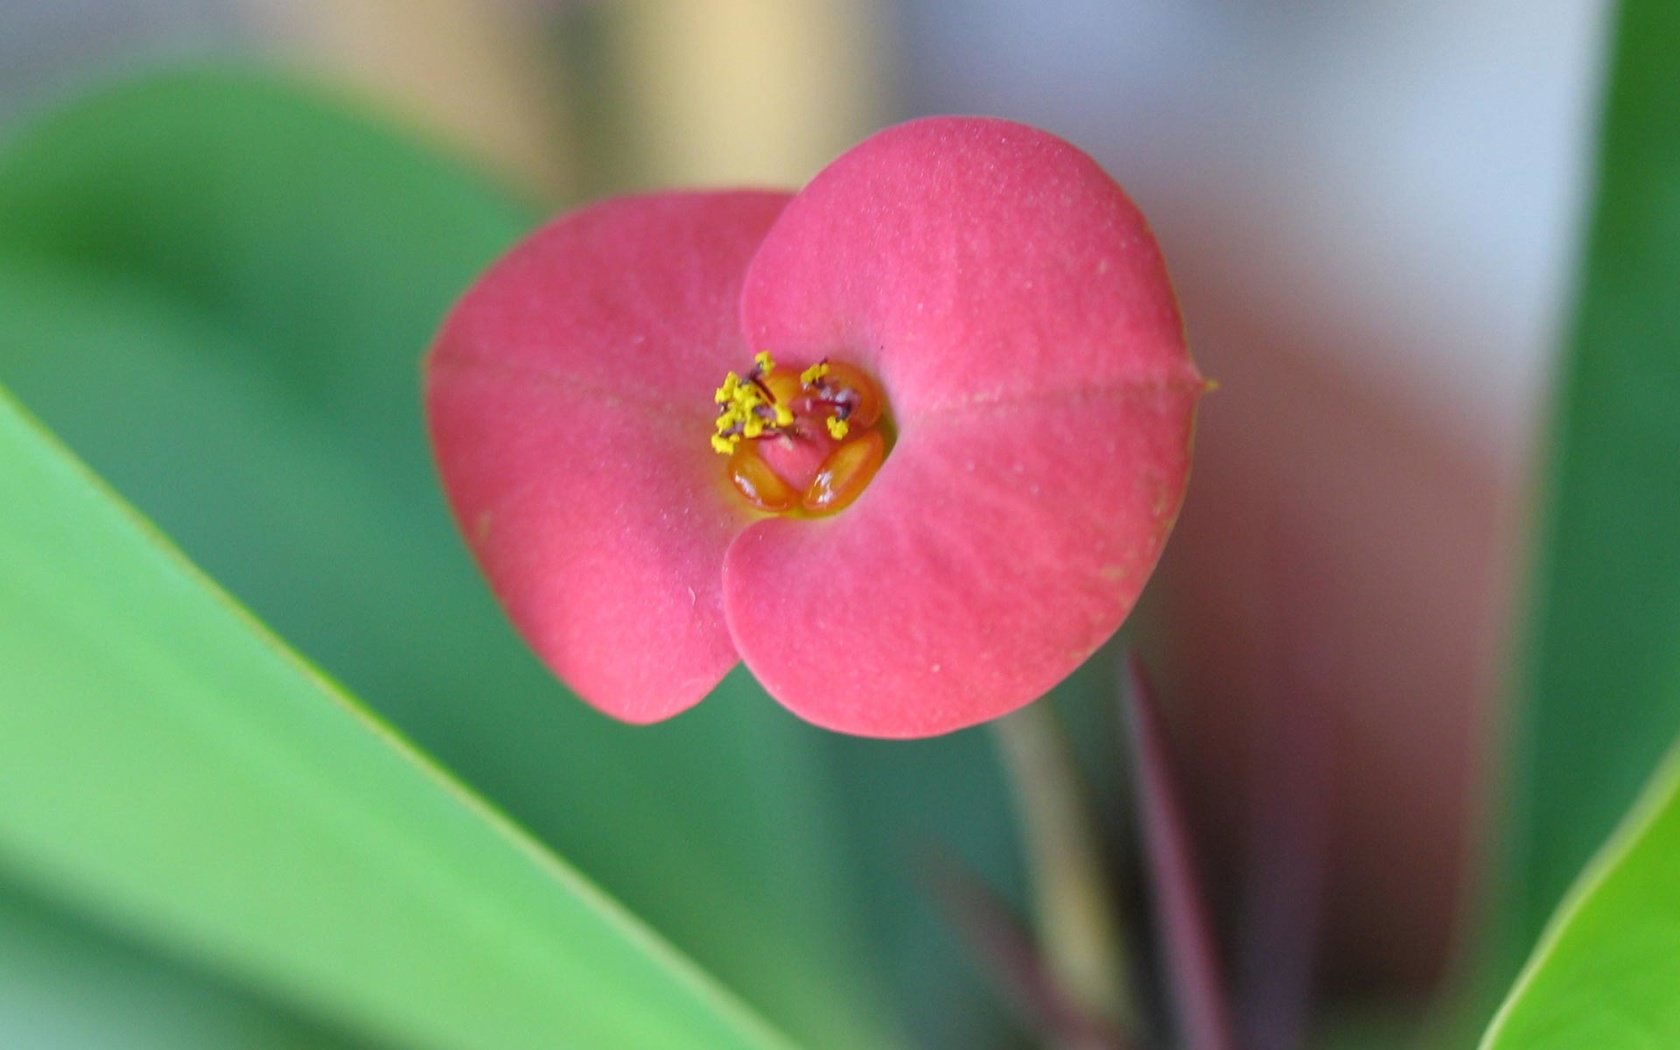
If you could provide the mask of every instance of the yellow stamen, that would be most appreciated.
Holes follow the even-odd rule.
[[[721,405],[729,404],[735,397],[740,381],[736,373],[731,371],[726,374],[724,382],[717,390],[714,395],[714,402]]]
[[[824,359],[801,371],[778,371],[770,351],[756,352],[752,369],[742,374],[728,373],[714,395],[717,412],[711,446],[717,453],[730,457],[726,472],[743,500],[761,512],[807,517],[831,514],[850,504],[867,485],[884,459],[888,435],[875,427],[882,419],[884,400],[875,380],[853,365]],[[825,455],[815,474],[790,481],[762,457],[767,452],[805,448],[807,452],[819,450]],[[777,439],[778,445],[759,444],[760,439]]]

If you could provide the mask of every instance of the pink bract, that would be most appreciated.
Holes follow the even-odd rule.
[[[558,677],[599,710],[633,723],[662,720],[700,701],[739,660],[786,707],[815,724],[867,736],[919,738],[1001,716],[1045,693],[1115,633],[1151,572],[1183,498],[1200,378],[1189,358],[1164,264],[1142,217],[1116,184],[1082,152],[1043,131],[991,118],[928,118],[883,131],[842,156],[795,196],[761,192],[674,193],[613,199],[558,218],[497,262],[452,311],[427,362],[427,400],[432,437],[446,491],[463,533],[516,627]],[[710,445],[717,384],[763,349],[794,370],[828,357],[864,368],[882,385],[896,429],[896,445],[858,501],[828,518],[768,517],[741,501]]]

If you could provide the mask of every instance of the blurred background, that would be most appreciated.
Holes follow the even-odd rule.
[[[1288,831],[1327,858],[1318,874],[1280,873],[1299,909],[1285,920],[1321,939],[1323,990],[1350,998],[1422,1000],[1469,950],[1500,774],[1501,680],[1535,439],[1585,197],[1606,5],[1595,0],[1377,0],[1355,4],[1221,0],[599,0],[0,0],[0,132],[97,81],[164,62],[262,59],[330,83],[553,210],[595,195],[669,185],[798,184],[872,129],[922,113],[986,113],[1024,120],[1063,135],[1098,158],[1150,216],[1173,272],[1200,367],[1221,386],[1204,404],[1192,494],[1144,611],[1143,649],[1158,669],[1194,797],[1198,835],[1232,923],[1269,921],[1242,907],[1275,822],[1303,795],[1331,800],[1318,823]]]

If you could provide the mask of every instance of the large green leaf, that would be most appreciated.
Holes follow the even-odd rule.
[[[1482,1043],[1483,1050],[1662,1050],[1680,1045],[1680,884],[1680,751],[1673,753],[1629,818],[1572,890]]]
[[[0,889],[0,1046],[45,1050],[189,1050],[193,1048],[239,1047],[248,1050],[348,1050],[359,1043],[278,1009],[275,1004],[121,940],[83,920],[6,887]]]
[[[1669,0],[1627,0],[1617,25],[1592,220],[1572,338],[1558,378],[1558,407],[1543,497],[1535,574],[1529,588],[1533,608],[1516,692],[1523,727],[1513,785],[1516,814],[1512,878],[1502,885],[1500,904],[1510,910],[1516,951],[1526,951],[1564,890],[1623,813],[1680,727],[1680,407],[1680,61],[1680,6]]]
[[[417,1047],[535,1046],[760,1047],[779,1045],[767,1028],[550,854],[446,776],[263,631],[29,423],[9,400],[0,398],[0,770],[0,866],[17,878],[192,953],[365,1032]]]
[[[746,676],[736,675],[694,713],[650,730],[620,726],[592,714],[549,678],[511,634],[457,540],[435,487],[419,411],[417,363],[442,313],[480,267],[537,219],[476,176],[332,100],[261,75],[195,72],[157,78],[108,92],[28,129],[0,157],[0,378],[214,577],[312,659],[785,1028],[821,1046],[891,1046],[879,980],[867,963],[853,862],[842,849],[822,735],[781,713]]]

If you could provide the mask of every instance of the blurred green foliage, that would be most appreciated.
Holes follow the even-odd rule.
[[[1555,904],[1632,799],[1680,728],[1680,229],[1680,69],[1680,8],[1664,0],[1627,0],[1619,10],[1599,154],[1596,191],[1571,344],[1561,370],[1526,650],[1518,682],[1521,726],[1513,791],[1516,815],[1508,892],[1502,895],[1508,956],[1528,951]],[[1680,1044],[1680,759],[1671,758],[1625,825],[1571,891],[1483,1044],[1492,1050],[1538,1047],[1654,1047]]]
[[[781,1047],[785,1042],[596,890],[459,787],[257,626],[5,399],[0,400],[0,655],[0,769],[0,852],[11,875],[167,945],[216,960],[229,977],[261,982],[313,1014],[401,1046],[448,1048],[495,1046]]]
[[[1680,62],[1680,6],[1666,0],[1629,0],[1620,10],[1601,136],[1596,189],[1571,339],[1556,382],[1558,400],[1542,494],[1537,556],[1528,594],[1528,625],[1515,692],[1520,727],[1513,781],[1512,879],[1503,885],[1498,904],[1508,912],[1513,951],[1526,952],[1566,888],[1621,816],[1680,729]]]

